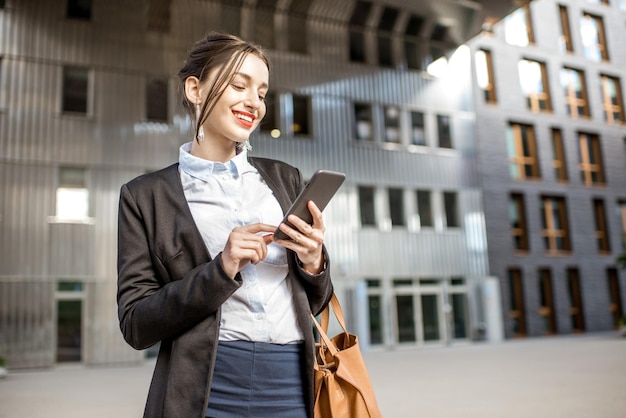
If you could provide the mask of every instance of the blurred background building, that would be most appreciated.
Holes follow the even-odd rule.
[[[626,1],[622,0],[539,0],[517,10],[470,42],[475,60],[477,78],[475,88],[477,141],[483,190],[490,272],[501,279],[506,335],[526,336],[606,330],[617,326],[624,312],[625,276],[616,265],[615,258],[626,250],[626,127],[623,95],[626,72]]]
[[[92,0],[0,0],[0,355],[7,358],[9,367],[43,367],[66,361],[109,364],[141,361],[147,353],[133,351],[121,340],[116,311],[116,253],[118,192],[124,181],[177,161],[179,145],[191,139],[190,121],[181,108],[176,77],[191,44],[208,31],[221,28],[267,47],[273,64],[267,117],[252,139],[253,155],[277,158],[299,167],[307,178],[319,167],[346,172],[347,181],[325,212],[334,280],[351,327],[370,349],[439,345],[513,336],[575,331],[578,315],[587,331],[608,330],[622,310],[626,279],[614,264],[626,223],[626,201],[623,103],[607,104],[604,88],[621,101],[624,60],[625,14],[621,5],[579,0],[562,5],[552,0],[536,0],[503,21],[499,20],[525,2],[452,0],[430,1],[281,0],[275,1],[147,0],[136,2]],[[578,71],[587,72],[590,89],[583,105],[559,85]],[[606,57],[589,58],[584,37],[601,19]],[[568,38],[574,52],[560,51],[562,8],[571,21]],[[512,42],[509,33],[528,36],[527,46]],[[536,66],[544,78],[543,90],[537,92]],[[557,177],[559,163],[566,167],[567,181]],[[561,138],[561,155],[551,148]],[[529,74],[531,81],[520,80],[518,74]],[[610,248],[595,247],[605,240]]]

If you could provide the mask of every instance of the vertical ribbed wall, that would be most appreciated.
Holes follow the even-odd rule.
[[[120,186],[133,177],[177,161],[179,145],[189,139],[189,123],[179,104],[176,74],[191,43],[208,30],[219,26],[219,1],[172,0],[171,33],[146,32],[144,2],[94,1],[92,21],[65,19],[65,0],[9,0],[0,14],[0,229],[0,353],[6,352],[15,368],[53,365],[55,348],[54,295],[58,279],[84,281],[84,361],[91,364],[136,361],[142,357],[124,344],[118,327],[115,296],[116,278],[117,201]],[[273,67],[271,86],[278,93],[296,92],[312,96],[312,138],[272,138],[256,133],[253,138],[254,155],[276,157],[299,167],[307,177],[320,167],[347,172],[348,179],[325,213],[336,281],[350,282],[374,275],[386,280],[395,277],[483,277],[487,272],[480,184],[476,169],[469,61],[462,77],[438,81],[418,73],[351,64],[348,60],[347,22],[354,3],[319,0],[311,5],[311,17],[308,22],[309,56],[270,50]],[[389,186],[404,188],[408,195],[417,189],[431,189],[439,198],[443,191],[458,191],[462,228],[444,230],[441,218],[437,227],[427,231],[361,229],[357,185],[373,185],[382,194]],[[436,134],[433,124],[438,113],[451,116],[454,150],[445,150],[434,147],[387,149],[381,144],[363,145],[352,139],[353,101],[369,102],[377,109],[389,104],[399,105],[403,111],[423,111],[430,126],[427,135],[434,146]],[[91,223],[71,224],[54,222],[58,167],[68,165],[86,168]],[[62,74],[64,64],[89,67],[90,92],[87,117],[61,113]],[[170,77],[170,124],[145,123],[145,80],[152,75]],[[403,126],[403,135],[408,135],[408,126]]]

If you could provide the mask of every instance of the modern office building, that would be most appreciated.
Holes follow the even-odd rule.
[[[616,266],[616,257],[626,250],[626,126],[624,106],[624,84],[626,80],[626,2],[622,0],[536,0],[514,12],[469,42],[475,62],[476,125],[488,245],[489,272],[501,280],[505,329],[508,337],[610,330],[617,325],[626,301],[626,274]]]
[[[62,361],[108,364],[140,361],[145,354],[131,350],[121,339],[116,313],[116,264],[117,208],[120,185],[138,175],[176,162],[180,145],[191,138],[190,122],[179,103],[176,75],[191,44],[209,30],[221,29],[257,42],[268,48],[273,64],[267,120],[252,139],[253,155],[276,157],[299,167],[308,178],[318,167],[346,172],[348,179],[325,213],[334,279],[352,329],[359,333],[364,344],[384,349],[403,345],[444,344],[476,338],[499,338],[497,288],[489,277],[480,174],[478,170],[469,49],[453,50],[479,32],[484,20],[496,21],[514,8],[514,1],[379,1],[283,0],[277,1],[149,0],[137,2],[102,0],[2,0],[0,4],[0,352],[10,367],[46,367]],[[447,76],[435,79],[424,70],[444,53],[450,58]]]

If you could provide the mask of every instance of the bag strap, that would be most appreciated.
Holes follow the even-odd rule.
[[[335,294],[333,293],[331,300],[322,313],[322,324],[319,323],[313,314],[310,315],[319,333],[323,344],[327,346],[332,355],[334,355],[339,351],[335,345],[328,336],[327,333],[329,321],[330,310],[331,306],[337,320],[344,331],[345,334],[348,334],[341,306]]]

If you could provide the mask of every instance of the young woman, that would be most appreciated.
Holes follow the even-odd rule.
[[[295,228],[280,223],[285,212],[304,186],[299,170],[280,161],[248,156],[247,139],[266,113],[264,99],[269,87],[269,62],[263,50],[234,36],[212,32],[194,45],[179,75],[184,105],[196,122],[194,139],[180,147],[179,162],[159,171],[138,177],[121,187],[119,214],[118,276],[118,311],[123,338],[137,350],[161,343],[145,409],[144,417],[238,417],[312,417],[314,342],[309,313],[318,314],[327,304],[333,292],[328,266],[328,256],[323,244],[325,229],[322,214],[312,201],[308,204],[314,220],[311,226],[297,217],[289,218]],[[278,225],[292,240],[275,240],[272,233]]]

